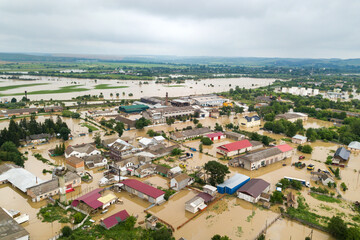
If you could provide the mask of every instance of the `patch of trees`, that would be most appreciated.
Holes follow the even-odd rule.
[[[64,110],[62,113],[63,118],[64,117],[77,118],[75,119],[80,118],[80,114],[76,112],[73,112],[68,110]]]
[[[63,155],[65,151],[65,143],[57,145],[56,144],[54,151],[54,155],[59,156]]]
[[[302,152],[307,154],[311,154],[313,150],[311,146],[309,145],[303,145],[305,146],[300,145],[297,147],[297,151],[298,150]]]
[[[212,145],[213,143],[213,142],[210,138],[206,137],[202,137],[201,140],[200,140],[203,145]]]
[[[20,140],[24,139],[28,136],[38,134],[46,133],[51,135],[55,135],[59,134],[58,137],[64,140],[68,140],[68,136],[70,132],[70,130],[65,122],[64,123],[60,117],[58,117],[55,123],[51,118],[47,119],[42,123],[37,122],[34,116],[31,116],[29,122],[25,117],[18,122],[16,122],[12,119],[10,120],[9,127],[4,129],[0,131],[0,147],[4,142],[9,141],[13,142],[16,146],[20,146]]]
[[[302,106],[301,106],[296,108],[295,107],[294,111],[297,112],[307,113],[310,117],[312,117],[323,120],[327,121],[329,118],[344,119],[348,116],[347,115],[346,112],[342,112],[340,113],[329,110],[316,110],[316,109],[312,107]]]
[[[360,230],[358,228],[351,226],[353,227],[348,227],[344,220],[342,219],[338,216],[333,216],[330,220],[328,224],[328,230],[331,235],[335,238],[338,239],[351,240],[355,239],[359,239],[360,234]]]
[[[141,118],[135,121],[135,125],[136,129],[142,129],[147,126],[151,124],[151,121],[150,120],[143,117],[141,117]]]
[[[298,132],[304,130],[302,120],[298,120],[293,123],[284,119],[281,119],[279,120],[267,122],[264,125],[264,129],[271,131],[277,134],[281,134],[282,133],[289,137],[292,137],[298,133]]]
[[[24,165],[24,160],[25,160],[23,156],[19,151],[14,143],[10,141],[7,141],[3,143],[0,148],[0,162],[3,161],[7,161],[14,162],[15,164],[23,167]]]

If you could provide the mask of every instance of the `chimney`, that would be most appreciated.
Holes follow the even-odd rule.
[[[168,106],[168,92],[166,92],[166,94],[165,105]]]

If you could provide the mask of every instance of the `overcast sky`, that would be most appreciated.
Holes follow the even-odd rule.
[[[360,0],[187,0],[42,0],[0,0],[0,52],[22,52],[92,54],[138,55],[220,56],[265,57],[356,58],[360,57]]]

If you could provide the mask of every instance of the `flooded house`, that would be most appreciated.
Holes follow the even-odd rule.
[[[156,227],[157,221],[158,223],[158,218],[156,216],[152,215],[150,217],[146,218],[145,223],[146,221],[146,228],[148,229],[152,229],[153,231]]]
[[[231,139],[237,141],[239,141],[245,139],[245,135],[239,133],[227,131],[224,132],[224,133],[226,137],[226,138]]]
[[[269,201],[268,194],[267,194],[270,190],[270,183],[262,179],[254,178],[249,181],[237,190],[237,197],[246,201],[253,203],[257,203],[260,199],[265,201]]]
[[[244,168],[248,170],[255,170],[261,167],[263,167],[285,159],[292,156],[294,152],[293,148],[286,144],[282,145],[279,145],[274,147],[256,151],[235,158],[229,161],[229,165],[235,167],[240,167]]]
[[[227,99],[223,98],[216,95],[212,95],[212,94],[210,95],[192,96],[191,97],[191,98],[194,102],[197,105],[205,107],[219,107],[223,105],[224,103],[230,101]]]
[[[235,193],[236,191],[250,180],[250,177],[247,176],[242,174],[235,174],[235,175],[225,181],[221,184],[218,184],[217,187],[217,191],[222,194],[226,193],[231,195]]]
[[[360,142],[356,141],[352,141],[348,146],[348,149],[351,151],[360,151]]]
[[[196,109],[191,106],[179,107],[172,107],[168,106],[168,107],[157,108],[149,109],[143,112],[142,114],[144,118],[148,119],[154,124],[159,124],[166,123],[166,120],[170,118],[174,118],[193,115],[195,114]]]
[[[177,145],[167,146],[163,144],[159,144],[152,146],[148,147],[145,151],[152,154],[154,157],[155,158],[163,157],[164,156],[169,155],[172,151],[174,149],[180,147]]]
[[[307,137],[300,135],[296,135],[291,138],[292,143],[299,144],[303,144],[307,142]]]
[[[135,128],[135,126],[136,120],[132,119],[129,118],[121,115],[117,115],[119,116],[116,116],[115,121],[124,123],[125,127],[125,129],[131,130],[129,129]]]
[[[259,116],[257,115],[253,116],[245,116],[245,117],[240,119],[239,123],[242,125],[247,127],[248,128],[259,126],[261,125],[261,120]]]
[[[287,112],[289,113],[280,114],[276,115],[275,120],[278,120],[283,119],[287,120],[291,122],[294,122],[298,120],[306,121],[308,119],[308,115],[303,113],[297,112]]]
[[[22,226],[16,222],[10,214],[1,207],[0,208],[0,236],[2,240],[26,240],[30,239],[30,235],[28,231]]]
[[[36,134],[28,136],[26,140],[28,142],[30,142],[34,144],[38,144],[41,143],[46,142],[52,138],[53,137],[49,134],[44,133],[42,134]]]
[[[175,132],[170,135],[171,139],[178,141],[180,141],[188,139],[192,139],[192,138],[204,136],[212,132],[210,128],[204,127],[202,128],[198,128],[181,131]]]
[[[0,184],[4,184],[9,183],[24,193],[27,193],[27,189],[35,186],[44,182],[43,180],[39,179],[39,178],[23,168],[20,167],[13,164],[4,164],[0,165]]]
[[[119,107],[119,111],[126,113],[140,113],[150,108],[149,107],[149,106],[142,104],[134,104],[136,105],[121,106]]]
[[[170,180],[170,188],[175,189],[173,190],[179,191],[184,188],[190,185],[194,182],[194,179],[190,177],[190,176],[185,173],[181,173],[177,175]]]
[[[290,191],[287,195],[287,201],[286,199],[287,207],[295,207],[293,208],[297,207],[297,203],[295,193],[294,195],[292,191]]]
[[[1,110],[0,113],[0,117],[7,117],[16,116],[25,115],[36,114],[38,113],[38,109],[36,108],[25,108],[21,109],[11,109]]]
[[[334,164],[342,164],[348,161],[350,157],[350,154],[351,152],[343,147],[339,147],[334,154],[332,162]]]
[[[100,225],[101,225],[108,230],[121,222],[127,221],[125,220],[130,217],[130,216],[126,210],[122,210],[104,219],[101,219],[100,221]]]
[[[199,211],[203,210],[208,206],[205,204],[205,200],[203,198],[196,196],[195,197],[191,199],[185,203],[185,210],[191,212],[191,213],[195,213]]]
[[[164,177],[168,177],[168,174],[170,169],[164,166],[158,165],[157,165],[155,169],[155,172],[160,175]]]
[[[324,186],[328,186],[329,183],[333,184],[334,183],[335,183],[334,179],[328,174],[324,172],[311,172],[311,175],[314,181],[321,181],[321,182]]]
[[[32,202],[38,202],[40,201],[56,195],[60,194],[60,186],[59,179],[58,177],[54,175],[52,179],[48,181],[41,183],[27,189],[27,195],[32,198]],[[63,178],[64,180],[65,192],[66,192],[71,189],[77,187],[81,185],[81,177],[77,174],[69,171],[67,172],[66,172]]]
[[[140,139],[139,141],[139,145],[144,148],[146,148],[150,146],[156,145],[164,143],[165,139],[163,136],[156,136],[152,138],[147,138],[145,137]]]
[[[108,144],[110,153],[110,157],[112,160],[119,161],[125,157],[133,154],[139,151],[139,149],[130,144],[123,140],[119,139],[117,139],[114,143],[110,144]]]
[[[84,160],[80,158],[72,156],[68,158],[67,157],[65,161],[67,169],[74,172],[83,172],[85,171],[85,167]]]
[[[118,201],[118,197],[115,196],[111,191],[100,188],[98,188],[80,197],[79,197],[72,201],[71,206],[82,210],[89,213],[93,213],[97,211],[97,210],[101,210],[107,208],[111,205],[116,203]]]
[[[225,135],[221,132],[214,132],[216,133],[211,133],[206,135],[206,137],[207,137],[212,141],[220,140],[225,138]]]
[[[83,158],[85,163],[85,166],[89,169],[100,167],[102,167],[106,166],[108,162],[106,158],[100,154],[101,155],[96,155],[88,156]]]
[[[182,173],[182,169],[178,166],[177,166],[175,167],[174,167],[170,169],[169,169],[168,173],[168,177],[175,177],[177,175]]]
[[[63,107],[61,106],[50,106],[48,107],[44,107],[44,112],[61,112],[63,111]]]
[[[68,158],[72,156],[76,157],[81,158],[88,156],[94,155],[101,154],[101,152],[95,148],[92,144],[86,143],[88,144],[83,143],[85,144],[75,145],[71,145],[66,148],[65,153],[65,158]]]
[[[138,177],[141,178],[151,175],[155,173],[155,169],[156,165],[149,163],[145,163],[147,164],[142,165],[134,170],[133,173],[133,175]]]
[[[250,141],[246,139],[226,144],[217,147],[217,153],[221,155],[228,156],[228,157],[238,155],[242,153],[258,149],[263,147],[263,145],[261,142],[255,141]]]
[[[127,179],[121,182],[121,184],[123,184],[122,188],[131,194],[135,195],[154,204],[160,204],[165,201],[164,196],[165,196],[165,192],[149,185],[134,179]]]

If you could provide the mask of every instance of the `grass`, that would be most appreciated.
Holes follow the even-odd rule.
[[[72,209],[66,210],[63,209],[57,205],[48,204],[46,207],[41,208],[37,214],[38,218],[39,218],[43,221],[41,222],[51,222],[58,221],[61,223],[69,223],[70,221],[70,216],[68,216],[68,212],[73,212],[73,210]]]
[[[78,87],[83,85],[74,85],[72,86],[65,86],[55,90],[41,90],[29,92],[26,94],[30,95],[34,95],[49,94],[67,93],[76,92],[88,91],[90,89],[84,88],[80,88]],[[22,92],[20,93],[2,94],[0,94],[0,96],[11,96],[24,95],[24,93]]]
[[[314,193],[310,193],[311,196],[316,199],[320,201],[322,201],[332,203],[341,203],[341,200],[336,198],[334,198],[330,196],[325,195],[321,195]]]
[[[251,220],[255,215],[255,211],[252,211],[252,214],[247,217],[246,221],[248,222],[252,221]]]
[[[29,87],[42,85],[46,85],[49,83],[34,83],[32,84],[28,84],[16,85],[12,85],[0,87],[0,91],[5,91],[13,89],[25,87]]]
[[[89,129],[91,129],[92,131],[96,131],[99,129],[97,128],[96,127],[86,123],[84,123],[80,126],[87,127]]]
[[[110,84],[99,84],[95,86],[95,89],[114,89],[123,88],[127,88],[130,86],[110,86]]]

